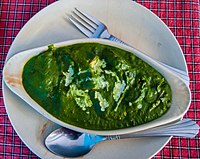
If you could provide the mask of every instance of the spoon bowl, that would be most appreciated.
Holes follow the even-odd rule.
[[[96,144],[97,143],[101,141],[106,140],[106,138],[102,136],[93,135],[84,133],[82,133],[75,131],[62,127],[54,131],[46,138],[45,143],[46,147],[53,152],[58,155],[65,157],[76,157],[84,155],[90,152],[92,149]]]

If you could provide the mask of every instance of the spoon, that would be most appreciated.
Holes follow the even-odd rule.
[[[172,124],[149,129],[144,131],[136,132],[136,133],[112,136],[102,136],[89,134],[78,132],[62,127],[54,131],[47,136],[45,140],[45,144],[48,149],[52,152],[58,155],[65,157],[78,157],[86,154],[91,151],[94,146],[98,143],[102,141],[109,140],[124,139],[129,138],[144,137],[149,136],[147,137],[158,136],[175,136],[191,138],[196,136],[199,131],[199,126],[195,122],[190,119],[184,119],[180,121]]]

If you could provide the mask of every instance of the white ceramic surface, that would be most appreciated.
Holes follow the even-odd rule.
[[[25,63],[32,57],[43,51],[47,50],[48,46],[45,46],[29,50],[23,51],[15,55],[9,59],[4,67],[3,72],[3,78],[8,87],[17,95],[19,96],[37,111],[50,120],[62,126],[73,130],[82,132],[87,133],[102,135],[117,135],[130,133],[139,131],[165,124],[175,121],[182,117],[186,112],[190,103],[190,91],[189,86],[187,86],[183,80],[173,72],[160,64],[148,56],[147,56],[141,52],[134,48],[121,44],[112,41],[100,39],[90,39],[86,38],[88,39],[70,40],[54,44],[55,47],[60,47],[65,46],[82,43],[98,43],[112,46],[131,52],[146,62],[160,72],[165,78],[168,82],[171,87],[172,91],[172,104],[169,111],[164,115],[160,118],[148,123],[133,127],[124,129],[113,130],[105,131],[84,129],[68,124],[57,119],[47,112],[30,97],[25,90],[22,83],[22,74]]]
[[[77,7],[95,16],[107,25],[111,33],[115,35],[119,38],[152,57],[171,66],[187,72],[187,68],[184,57],[176,39],[163,22],[151,12],[135,2],[128,0],[64,0],[56,2],[42,10],[31,19],[20,31],[14,41],[8,53],[7,58],[8,59],[18,52],[29,49],[49,44],[72,39],[82,38],[85,36],[82,34],[68,22],[64,19]],[[9,118],[16,132],[27,146],[35,153],[42,158],[50,159],[54,158],[58,159],[62,158],[53,154],[46,149],[43,142],[45,136],[51,131],[58,127],[58,126],[45,118],[35,111],[22,100],[9,90],[3,82],[3,91],[4,101]],[[126,159],[133,158],[149,158],[159,151],[169,140],[171,138],[165,137],[154,137],[149,138],[142,138],[114,141],[109,141],[99,144],[87,155],[83,157],[90,159],[95,158],[99,159],[104,158]]]

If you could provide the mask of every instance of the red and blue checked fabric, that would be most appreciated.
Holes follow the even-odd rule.
[[[185,56],[189,72],[190,80],[191,78],[190,86],[192,94],[192,100],[190,108],[185,116],[194,120],[200,125],[200,33],[200,11],[200,4],[199,0],[137,0],[137,2],[148,8],[162,19],[175,35],[182,49]],[[0,0],[0,72],[0,77],[2,80],[2,71],[5,59],[12,42],[22,27],[32,16],[45,7],[56,0]],[[2,88],[0,86],[0,159],[7,158],[5,159],[16,158],[39,158],[27,148],[15,132],[11,124],[7,115],[3,101]],[[171,140],[154,158],[172,158],[176,159],[183,158],[193,158],[195,159],[200,158],[200,135],[198,134],[195,138],[189,139],[174,137]]]

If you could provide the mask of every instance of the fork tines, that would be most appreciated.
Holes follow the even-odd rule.
[[[86,36],[91,37],[93,33],[94,33],[97,28],[99,23],[100,23],[97,19],[81,11],[79,10],[81,9],[75,8],[75,12],[74,10],[73,13],[70,18],[68,18],[79,30],[83,32]]]

